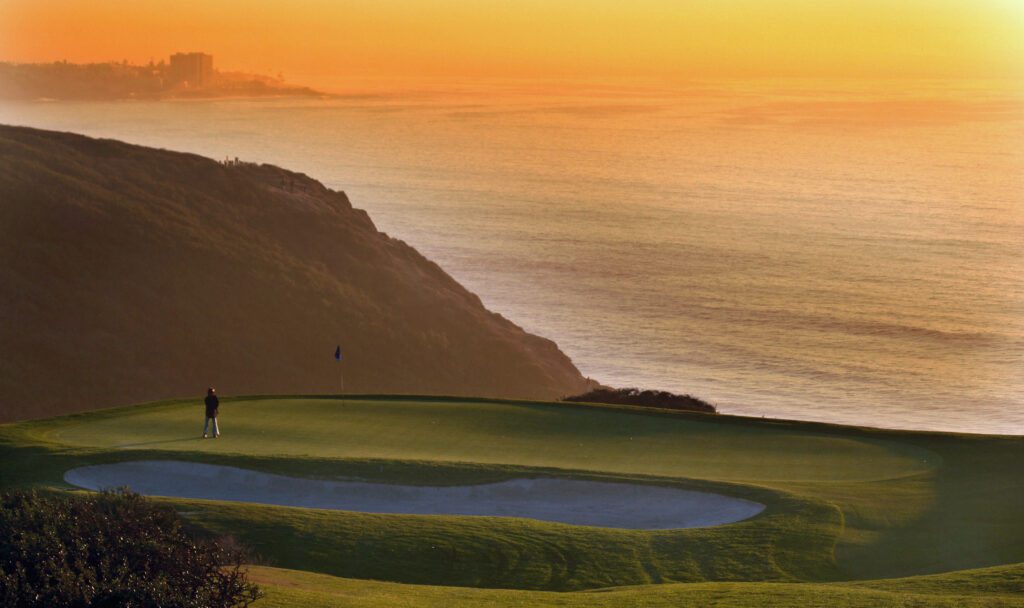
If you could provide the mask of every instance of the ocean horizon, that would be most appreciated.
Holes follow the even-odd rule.
[[[676,87],[577,87],[557,91],[523,84],[412,93],[301,98],[125,102],[1,102],[0,122],[113,138],[144,145],[272,164],[302,172],[348,195],[383,231],[414,246],[481,298],[486,306],[534,333],[554,340],[586,375],[604,383],[684,392],[712,402],[724,413],[894,428],[1004,434],[1024,434],[1024,99],[991,83],[927,82],[882,94],[856,83],[804,86],[799,81],[750,83],[707,81]]]

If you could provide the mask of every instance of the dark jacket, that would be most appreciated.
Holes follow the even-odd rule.
[[[212,395],[207,395],[205,399],[206,415],[207,418],[217,417],[218,413],[219,404],[219,400],[217,396],[210,394]]]

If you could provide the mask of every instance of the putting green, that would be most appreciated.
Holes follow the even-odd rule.
[[[304,399],[263,399],[225,402],[221,409],[222,438],[204,441],[199,438],[203,420],[202,405],[187,403],[125,411],[110,415],[66,419],[45,431],[46,439],[72,446],[275,456],[297,456],[501,464],[732,481],[863,481],[898,478],[921,473],[937,466],[939,459],[931,452],[897,441],[817,432],[771,424],[738,424],[706,417],[694,418],[652,415],[645,412],[540,404],[520,404],[491,402]]]

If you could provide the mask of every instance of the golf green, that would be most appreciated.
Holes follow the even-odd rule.
[[[804,587],[800,585],[924,575],[1024,562],[1024,479],[1024,441],[1020,438],[874,430],[807,423],[575,404],[408,397],[258,397],[224,400],[221,409],[222,438],[201,440],[203,409],[198,400],[166,402],[0,426],[0,487],[37,486],[66,490],[63,473],[79,466],[145,460],[173,460],[223,465],[294,477],[431,485],[487,483],[520,478],[555,477],[665,485],[752,500],[768,507],[749,520],[721,526],[680,530],[617,530],[502,517],[375,514],[163,497],[202,528],[233,535],[257,550],[268,564],[301,572],[273,575],[271,605],[303,605],[273,585],[302,578],[301,571],[344,577],[325,586],[369,594],[367,579],[424,585],[548,591],[576,591],[657,583],[727,584],[742,606],[756,596],[758,584],[788,597],[832,597],[838,605],[915,605],[899,588]],[[611,605],[701,600],[726,588],[656,586],[607,596]],[[518,605],[529,598],[496,592],[483,598],[495,605]],[[935,605],[957,605],[955,597],[930,588],[918,600],[937,593]],[[589,596],[565,597],[569,605],[585,605]],[[440,603],[446,592],[439,586],[429,595]],[[399,605],[422,605],[404,596]],[[550,604],[558,597],[534,596]],[[399,584],[387,593],[406,593]]]
[[[758,424],[741,425],[717,422],[713,417],[689,418],[650,415],[644,412],[551,405],[453,401],[397,401],[318,399],[278,399],[226,402],[220,410],[221,439],[214,441],[200,439],[204,411],[197,403],[129,410],[119,415],[81,418],[73,424],[56,425],[46,434],[50,440],[73,446],[125,449],[136,448],[213,453],[234,453],[258,456],[302,456],[504,464],[634,474],[741,481],[860,481],[899,478],[927,471],[938,463],[937,455],[904,443],[869,437],[854,437]]]

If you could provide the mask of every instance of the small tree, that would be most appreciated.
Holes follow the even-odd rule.
[[[7,608],[65,607],[70,608],[235,608],[248,606],[262,595],[256,586],[248,581],[241,567],[243,553],[229,541],[202,538],[189,531],[175,510],[155,504],[130,492],[109,492],[75,496],[18,491],[0,496],[0,606]]]

